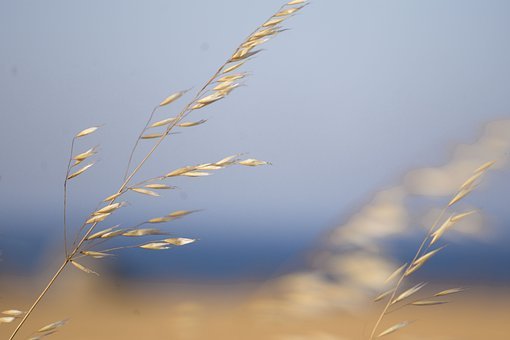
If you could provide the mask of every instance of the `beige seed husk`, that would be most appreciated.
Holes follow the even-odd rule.
[[[166,243],[178,246],[180,246],[192,243],[196,241],[195,239],[185,238],[169,238],[164,240]]]
[[[181,175],[188,172],[192,171],[196,169],[196,167],[192,166],[187,166],[175,170],[165,175],[165,177],[172,177]]]
[[[410,288],[402,293],[395,299],[390,303],[393,304],[394,304],[399,302],[414,294],[424,287],[427,284],[425,283],[420,283]]]
[[[77,171],[67,177],[68,181],[69,180],[73,178],[78,176],[86,171],[91,167],[94,165],[94,162],[83,167]]]
[[[167,125],[177,120],[177,118],[173,117],[171,118],[169,118],[158,121],[154,123],[149,127],[151,128],[158,127],[162,126]]]
[[[433,234],[432,232],[432,239],[430,243],[430,245],[434,244],[443,234],[455,224],[452,220],[453,215],[452,217],[451,215]]]
[[[287,16],[296,12],[300,9],[302,8],[300,7],[297,7],[293,8],[285,9],[275,14],[274,17],[278,17]]]
[[[75,138],[78,138],[86,136],[96,131],[99,127],[95,126],[83,130],[76,135]]]
[[[191,108],[192,110],[196,110],[205,107],[203,106],[207,106],[205,104],[198,103],[194,104]]]
[[[141,248],[153,250],[165,250],[170,248],[167,242],[153,242],[151,243],[150,243],[139,246]]]
[[[108,213],[110,213],[125,205],[127,203],[123,202],[118,202],[106,206],[100,209],[93,213],[94,215],[98,215]]]
[[[94,216],[93,216],[86,221],[86,224],[92,224],[101,222],[105,220],[111,213],[101,213],[103,214],[98,214]]]
[[[278,18],[273,18],[269,20],[261,26],[264,27],[268,27],[276,25],[280,23],[286,19],[285,17],[282,17]]]
[[[420,301],[416,301],[412,303],[411,304],[411,305],[420,306],[428,306],[444,304],[448,303],[448,301],[441,301],[427,300],[424,300]]]
[[[244,61],[242,61],[227,68],[222,72],[223,74],[228,73],[239,68],[240,67],[246,62]]]
[[[424,263],[427,261],[438,252],[446,247],[444,246],[437,249],[431,251],[425,254],[414,261],[413,265],[419,264],[420,263]]]
[[[470,211],[469,211],[455,215],[451,217],[451,221],[455,223],[458,222],[466,217],[471,215],[476,212],[476,210],[472,210]]]
[[[24,312],[19,310],[13,309],[9,309],[11,310],[7,310],[0,312],[3,314],[8,316],[15,317],[15,318],[20,316],[26,313]]]
[[[456,203],[466,196],[470,193],[471,193],[474,188],[470,187],[466,187],[468,188],[461,189],[451,201],[449,202],[448,207],[449,207]]]
[[[10,323],[15,320],[15,317],[10,316],[6,316],[4,317],[0,317],[0,324],[3,323]]]
[[[404,264],[398,268],[391,274],[389,276],[385,281],[385,283],[392,281],[395,278],[406,268],[407,264],[406,262],[405,264]]]
[[[94,251],[82,251],[81,253],[84,255],[89,256],[94,258],[99,259],[109,256],[113,256],[113,254],[100,252]]]
[[[159,194],[153,191],[147,189],[141,188],[129,188],[133,191],[141,194],[157,197],[161,196]]]
[[[147,223],[163,223],[168,222],[172,220],[173,220],[173,218],[168,216],[165,216],[161,217],[153,218],[147,221]]]
[[[151,228],[148,228],[144,229],[136,229],[128,231],[122,234],[123,236],[130,237],[137,237],[153,235],[163,235],[168,234],[158,229]]]
[[[374,302],[377,302],[392,294],[395,289],[394,288],[389,290],[385,292],[384,292],[377,296],[374,300]]]
[[[111,231],[106,233],[100,236],[104,239],[116,237],[121,235],[126,231],[122,229],[118,229],[120,230]]]
[[[195,126],[200,125],[206,122],[208,120],[203,119],[195,122],[186,122],[178,124],[179,127],[191,127]]]
[[[437,297],[449,295],[465,291],[466,289],[467,288],[465,288],[459,287],[455,288],[444,290],[433,295]]]
[[[237,162],[241,165],[248,166],[255,166],[266,165],[271,164],[267,162],[255,159],[248,159]]]
[[[66,320],[62,320],[52,323],[49,324],[37,330],[37,332],[42,333],[49,332],[61,327],[68,321]],[[74,265],[74,261],[70,261],[73,263]]]
[[[202,98],[197,101],[198,103],[206,105],[213,103],[225,97],[222,93],[218,92],[215,92]]]
[[[170,217],[176,218],[185,216],[190,214],[196,211],[179,210],[173,212],[168,215]]]
[[[115,194],[114,194],[107,197],[102,201],[104,202],[108,202],[113,200],[117,198],[121,195],[123,194],[120,192]]]
[[[73,157],[74,160],[78,162],[81,162],[86,159],[96,154],[97,153],[96,148],[97,147],[95,147],[88,149],[88,150]]]
[[[460,190],[461,191],[470,187],[476,182],[476,180],[480,178],[484,173],[482,172],[478,172],[473,175],[461,185]]]
[[[475,173],[483,172],[493,166],[493,165],[497,162],[493,160],[485,163],[477,169],[476,168]]]
[[[302,4],[306,2],[308,0],[294,0],[289,2],[288,1],[287,5],[291,5]]]
[[[240,73],[236,74],[224,76],[218,79],[217,82],[230,82],[238,80],[244,78],[246,75],[246,73]]]
[[[210,174],[211,173],[195,171],[190,171],[192,172],[187,172],[182,174],[182,176],[193,177],[200,177],[209,176]]]
[[[90,240],[102,237],[104,235],[110,232],[114,229],[118,227],[118,224],[117,226],[111,227],[101,231],[95,233],[87,237],[87,240]]]
[[[181,91],[174,93],[169,96],[162,101],[159,105],[160,107],[163,106],[167,105],[175,101],[181,97],[183,97],[181,96],[187,92],[185,91]]]
[[[386,335],[390,334],[399,330],[409,325],[411,323],[408,321],[405,321],[398,323],[388,328],[379,334],[377,337],[382,337]]]
[[[233,81],[224,81],[226,82],[221,82],[213,88],[214,90],[219,91],[223,90],[230,87],[233,83]]]
[[[149,184],[144,186],[145,188],[154,189],[175,189],[175,187],[166,185],[164,184]]]
[[[152,139],[161,138],[163,135],[164,137],[164,133],[156,133],[154,134],[148,134],[141,136],[141,139],[147,140],[148,139]]]
[[[69,261],[77,268],[84,272],[88,274],[93,274],[99,276],[99,274],[91,269],[84,266],[77,262],[73,260]]]
[[[237,52],[232,56],[231,61],[238,61],[247,59],[261,52],[262,51],[261,49],[253,51],[249,51],[252,49],[250,48],[246,49],[243,49]]]

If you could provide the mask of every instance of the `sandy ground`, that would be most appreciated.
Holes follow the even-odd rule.
[[[205,339],[259,339],[292,340],[308,339],[315,340],[365,339],[381,305],[370,304],[371,309],[358,309],[354,312],[339,308],[320,309],[305,303],[297,307],[287,302],[270,288],[271,284],[258,285],[242,284],[219,285],[207,284],[177,284],[126,282],[118,283],[107,278],[83,277],[79,275],[68,275],[54,287],[20,334],[19,339],[29,339],[33,331],[48,323],[63,319],[69,319],[68,323],[48,339],[174,339],[178,340]],[[453,302],[447,305],[424,307],[406,307],[389,315],[383,327],[404,320],[415,321],[409,327],[386,337],[388,339],[419,339],[510,340],[510,295],[506,287],[494,288],[481,287],[451,298]],[[1,284],[1,298],[0,303],[2,310],[10,308],[25,309],[36,294],[34,287],[44,283],[26,279],[3,278]],[[0,324],[0,338],[5,340],[15,324]]]

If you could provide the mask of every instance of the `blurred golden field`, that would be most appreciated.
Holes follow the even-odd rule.
[[[278,294],[276,287],[281,291],[282,282],[274,281],[263,285],[238,283],[228,285],[172,284],[132,282],[117,284],[113,280],[92,278],[84,280],[80,275],[66,275],[66,279],[58,283],[41,307],[40,312],[35,314],[22,334],[22,339],[30,335],[28,330],[38,328],[50,321],[69,317],[69,323],[57,333],[50,336],[54,339],[112,339],[145,339],[164,340],[219,339],[248,340],[263,339],[286,340],[316,340],[365,339],[377,311],[361,305],[349,311],[339,307],[325,306],[326,302],[314,300],[315,292],[310,291],[308,295],[292,297]],[[411,326],[392,335],[391,339],[472,340],[506,340],[510,332],[510,307],[510,295],[507,288],[472,287],[470,291],[454,298],[451,304],[428,307],[408,307],[389,315],[387,323],[403,320],[416,320]],[[16,306],[28,304],[36,292],[33,285],[25,280],[8,279],[2,281],[2,305]],[[3,324],[0,330],[0,338],[6,338],[12,326]],[[336,299],[332,293],[331,300]]]

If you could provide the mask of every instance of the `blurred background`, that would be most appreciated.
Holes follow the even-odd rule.
[[[99,279],[69,270],[34,319],[32,328],[69,316],[70,326],[53,337],[80,339],[168,338],[232,337],[238,339],[353,339],[366,337],[378,308],[370,301],[383,287],[386,276],[412,256],[427,228],[458,186],[486,161],[498,160],[481,184],[457,209],[478,211],[445,236],[450,246],[415,276],[440,287],[473,286],[472,292],[452,306],[417,311],[411,318],[421,320],[396,339],[504,339],[510,329],[504,323],[510,280],[510,232],[508,226],[510,123],[509,107],[510,5],[507,1],[409,1],[359,2],[316,0],[285,24],[291,29],[274,38],[246,67],[250,74],[245,86],[217,104],[193,113],[192,120],[207,119],[206,124],[184,130],[168,139],[144,168],[139,178],[152,177],[186,165],[215,161],[235,153],[270,161],[272,166],[253,168],[231,167],[206,178],[184,178],[168,183],[180,187],[156,199],[130,195],[130,205],[108,222],[127,226],[180,209],[201,210],[166,227],[173,235],[200,239],[194,244],[166,251],[125,250],[115,258],[89,264],[102,275]],[[69,202],[70,225],[77,227],[101,200],[120,186],[130,150],[151,109],[170,93],[188,88],[199,89],[248,34],[280,7],[279,1],[254,1],[120,1],[76,3],[61,1],[0,1],[0,193],[1,309],[25,308],[54,271],[63,257],[62,222],[62,185],[72,136],[84,128],[101,124],[101,130],[76,145],[79,152],[99,144],[99,163],[70,185]],[[158,120],[173,114],[185,104],[188,97],[156,114]],[[459,325],[473,318],[480,333]],[[13,325],[0,325],[0,334],[7,334]],[[137,159],[148,149],[150,142],[143,143]],[[430,331],[431,323],[442,329],[441,334]]]

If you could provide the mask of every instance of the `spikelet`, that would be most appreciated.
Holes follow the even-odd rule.
[[[122,196],[122,192],[120,192],[109,196],[104,199],[103,198],[103,202],[108,202],[114,200],[120,196],[121,194]]]
[[[248,159],[240,161],[239,160],[238,164],[246,166],[252,166],[252,167],[256,166],[265,165],[269,165],[270,163],[268,162],[255,159]]]
[[[1,312],[3,314],[12,317],[20,317],[20,316],[25,314],[25,312],[19,310],[11,309],[10,310],[6,310]]]
[[[392,281],[395,278],[407,267],[407,263],[404,264],[398,268],[391,274],[389,276],[385,281],[385,283]]]
[[[165,250],[170,248],[168,243],[164,242],[151,242],[153,243],[149,243],[139,246],[140,248],[154,250]]]
[[[192,166],[187,166],[175,170],[165,175],[164,177],[170,177],[179,176],[188,172],[192,171],[196,169],[196,167]]]
[[[145,188],[161,190],[160,189],[173,189],[177,188],[173,186],[169,186],[164,184],[149,184],[144,186]]]
[[[277,25],[282,22],[286,19],[285,17],[282,17],[278,18],[273,18],[265,22],[262,26],[263,27],[269,27]]]
[[[119,226],[117,225],[118,226],[111,227],[101,231],[95,233],[87,237],[87,240],[91,240],[95,239],[100,238],[104,235],[110,232]]]
[[[103,214],[98,214],[91,217],[84,223],[88,224],[93,224],[101,222],[105,220],[111,213],[101,213]]]
[[[418,306],[428,306],[444,304],[449,303],[446,301],[441,301],[427,300],[424,300],[420,301],[416,301],[412,303],[411,304],[411,305]]]
[[[444,290],[433,295],[437,297],[449,295],[465,291],[466,289],[467,288],[460,287],[456,288],[455,288]]]
[[[386,335],[390,334],[399,330],[409,325],[411,323],[408,321],[405,321],[398,323],[388,328],[379,334],[377,337],[382,337]]]
[[[92,156],[96,154],[97,152],[97,148],[95,147],[93,147],[84,152],[74,156],[73,158],[76,162],[75,165]]]
[[[408,289],[402,293],[395,299],[390,303],[393,304],[394,304],[399,302],[414,294],[424,287],[427,284],[425,283],[420,283]]]
[[[4,317],[0,317],[0,324],[3,323],[10,323],[16,319],[15,317],[10,316],[6,316]]]
[[[167,105],[175,101],[184,95],[187,91],[181,91],[174,93],[169,96],[165,99],[158,105],[161,107]]]
[[[114,212],[114,211],[123,206],[127,203],[123,202],[118,202],[106,206],[100,209],[93,213],[93,215],[97,215]]]
[[[374,302],[377,302],[382,300],[386,297],[392,294],[395,290],[394,288],[393,288],[389,290],[385,292],[384,292],[377,296],[374,300]]]
[[[158,121],[154,123],[149,127],[151,128],[158,127],[167,125],[176,121],[178,119],[174,117],[170,118],[169,118]]]
[[[80,175],[86,171],[91,167],[94,165],[94,162],[83,167],[77,171],[68,176],[67,179],[69,180]]]
[[[147,140],[148,139],[154,139],[163,137],[166,134],[162,133],[156,133],[154,134],[149,134],[143,135],[142,134],[141,139]]]
[[[75,138],[78,138],[86,136],[93,133],[94,132],[99,128],[98,126],[94,126],[83,130],[76,135],[75,134]]]
[[[69,261],[77,268],[82,271],[88,274],[93,274],[99,276],[99,274],[91,269],[84,266],[73,260]]]
[[[497,162],[493,160],[485,163],[477,169],[476,168],[475,173],[481,173],[485,171],[491,167]]]
[[[137,237],[155,235],[163,235],[168,234],[158,229],[148,228],[146,229],[136,229],[128,231],[122,234],[123,236],[130,237]]]
[[[126,231],[122,229],[118,229],[120,230],[116,230],[105,233],[102,235],[101,236],[102,239],[106,239],[116,237],[121,235]]]
[[[195,126],[200,125],[206,122],[208,120],[203,119],[195,122],[186,122],[178,124],[179,127],[191,127]]]
[[[185,238],[169,238],[164,240],[166,243],[178,246],[180,246],[192,243],[196,241],[195,239]]]
[[[109,256],[113,256],[113,254],[100,252],[92,251],[81,251],[81,254],[92,257],[98,259],[100,259]]]
[[[157,193],[153,191],[147,189],[141,188],[130,188],[130,190],[131,190],[138,193],[150,196],[158,197],[161,196]]]
[[[197,101],[197,103],[205,105],[208,105],[224,98],[225,97],[222,93],[218,92],[215,92],[202,98]]]
[[[240,67],[246,62],[244,61],[238,63],[228,67],[222,71],[223,74],[228,73],[239,68]]]
[[[67,323],[67,320],[61,320],[47,325],[37,330],[37,332],[42,333],[53,331],[63,326]]]
[[[192,172],[187,172],[182,174],[182,176],[191,177],[200,177],[209,176],[210,174],[211,173],[195,171],[190,171]]]
[[[239,73],[237,74],[229,75],[221,77],[222,78],[217,79],[217,82],[230,82],[238,80],[243,78],[246,77],[247,73]]]

